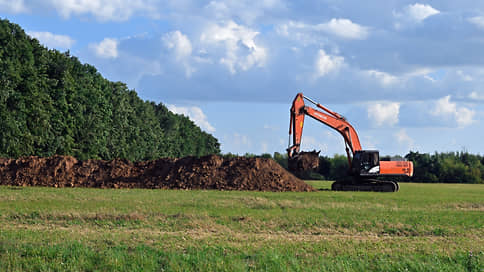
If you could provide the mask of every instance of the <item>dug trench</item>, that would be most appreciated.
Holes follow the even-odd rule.
[[[315,191],[315,189],[287,171],[272,159],[239,157],[227,158],[215,155],[200,157],[188,157],[176,159],[166,158],[150,161],[133,162],[122,159],[117,159],[109,161],[101,160],[78,160],[71,156],[64,156],[57,155],[45,158],[33,156],[11,159],[0,158],[0,185],[19,186],[79,187],[108,188],[137,188],[160,189],[204,189],[227,190],[268,191]]]

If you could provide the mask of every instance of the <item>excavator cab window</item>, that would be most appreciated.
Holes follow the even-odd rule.
[[[379,151],[363,150],[361,151],[356,151],[353,157],[352,166],[352,170],[353,174],[362,175],[376,175],[380,173],[379,164]]]

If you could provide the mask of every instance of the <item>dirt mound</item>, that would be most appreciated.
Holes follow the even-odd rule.
[[[251,190],[260,191],[313,191],[314,189],[288,172],[273,160],[262,158],[247,158],[243,157],[225,158],[213,155],[199,158],[191,157],[176,159],[163,159],[141,162],[131,162],[127,160],[118,159],[110,161],[96,160],[79,161],[72,156],[57,156],[42,158],[33,156],[16,159],[0,159],[0,185],[29,186],[78,187],[115,188],[185,189]]]

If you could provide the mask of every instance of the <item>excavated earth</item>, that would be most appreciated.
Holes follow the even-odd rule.
[[[81,187],[110,188],[139,188],[162,189],[206,189],[229,190],[280,191],[314,191],[315,189],[294,176],[277,163],[271,159],[238,157],[228,158],[212,155],[199,158],[193,157],[188,157],[177,159],[160,159],[152,161],[136,162],[120,159],[110,161],[98,160],[91,160],[79,161],[74,157],[57,155],[52,157],[44,158],[32,156],[15,159],[0,159],[0,185],[23,186]]]

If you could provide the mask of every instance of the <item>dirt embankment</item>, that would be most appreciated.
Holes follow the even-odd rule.
[[[176,159],[163,159],[141,162],[133,162],[119,159],[110,161],[96,160],[79,161],[75,158],[70,156],[57,156],[42,158],[33,156],[16,159],[0,159],[0,185],[31,186],[76,187],[117,188],[184,189],[250,190],[259,191],[313,191],[313,188],[291,174],[274,161],[270,159],[237,157],[233,158],[225,158],[214,155],[209,155],[201,158],[191,157]]]

